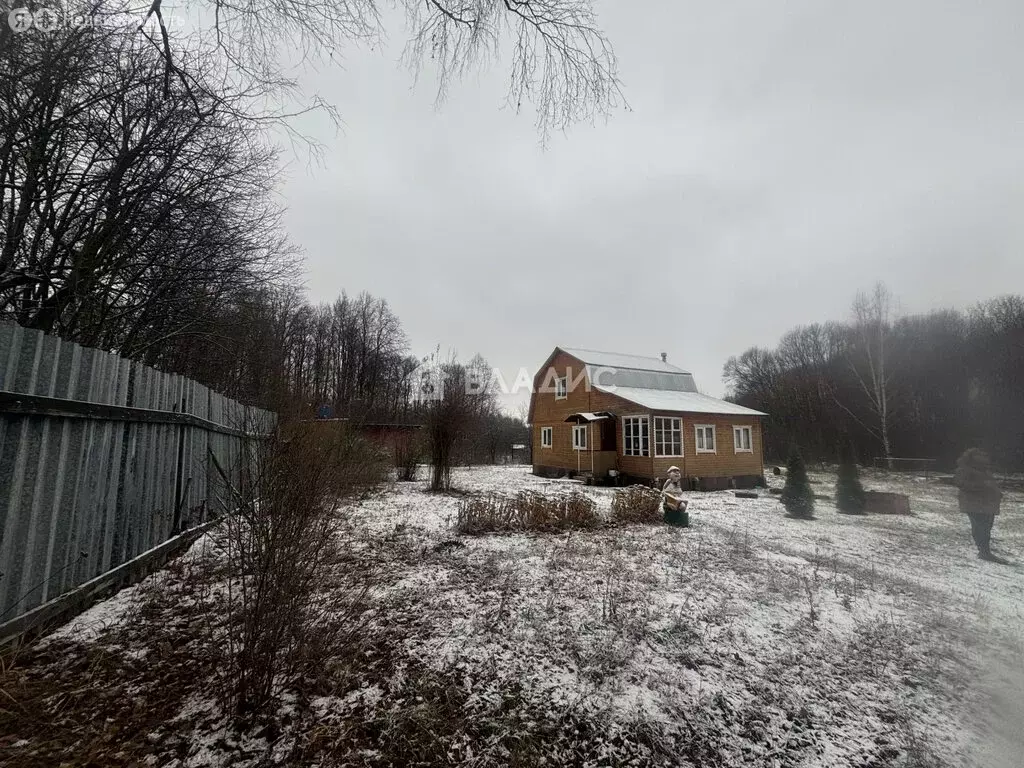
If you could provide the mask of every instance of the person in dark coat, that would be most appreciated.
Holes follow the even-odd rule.
[[[682,499],[683,490],[682,485],[681,473],[678,467],[673,466],[668,469],[668,477],[662,489],[663,509],[665,522],[669,524],[688,528],[689,522],[686,500]]]
[[[999,560],[991,552],[991,533],[995,518],[999,514],[1002,493],[992,473],[990,458],[978,448],[970,448],[958,459],[954,482],[958,489],[958,500],[960,511],[968,515],[971,525],[972,536],[978,549],[979,557],[986,560]]]

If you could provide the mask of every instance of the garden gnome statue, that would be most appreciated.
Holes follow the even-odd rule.
[[[678,467],[673,466],[668,469],[668,478],[665,483],[662,491],[664,518],[666,523],[684,527],[688,527],[689,519],[686,509],[688,504],[682,497],[682,476]]]
[[[968,515],[971,524],[972,536],[978,548],[979,557],[986,560],[996,560],[990,550],[990,538],[995,516],[999,513],[1002,494],[992,474],[989,456],[979,449],[971,447],[958,459],[954,482],[958,489],[958,499],[960,511]]]

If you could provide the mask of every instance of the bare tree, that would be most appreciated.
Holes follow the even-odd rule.
[[[609,114],[609,110],[625,104],[618,79],[616,57],[606,37],[600,32],[591,0],[405,0],[411,35],[406,58],[414,67],[427,58],[433,59],[439,74],[438,97],[442,101],[450,80],[462,75],[484,56],[497,56],[501,43],[508,43],[512,52],[507,104],[518,112],[526,101],[532,103],[536,111],[536,125],[544,141],[552,131],[566,128],[575,122]]]
[[[1024,399],[1019,383],[1024,375],[1024,298],[1010,295],[985,302],[967,312],[949,309],[892,319],[879,342],[880,325],[867,323],[877,379],[888,386],[876,396],[862,326],[854,323],[820,325],[820,333],[809,326],[785,334],[776,350],[750,349],[726,363],[724,375],[735,401],[765,411],[764,436],[767,456],[779,458],[790,443],[816,448],[822,457],[835,458],[835,449],[853,446],[859,456],[878,455],[882,432],[878,407],[883,393],[890,450],[913,450],[916,456],[933,458],[950,468],[966,445],[982,445],[1000,465],[1014,471],[1024,466]],[[893,376],[893,360],[899,363],[898,379]],[[883,373],[877,363],[881,343]],[[868,310],[875,297],[868,295]]]
[[[853,346],[848,356],[849,365],[862,392],[867,398],[875,418],[875,424],[861,423],[879,440],[887,460],[892,458],[890,434],[892,411],[892,388],[893,376],[891,360],[887,352],[895,313],[894,300],[889,289],[879,281],[870,293],[860,291],[853,302],[854,331],[858,343]]]
[[[431,470],[430,487],[431,491],[446,491],[452,488],[452,470],[458,460],[460,449],[464,455],[467,446],[475,436],[479,436],[488,417],[496,413],[496,400],[486,361],[478,354],[467,364],[459,363],[454,353],[442,362],[438,350],[425,361],[426,388],[420,388],[419,400],[425,421],[432,466]]]
[[[155,350],[178,336],[197,337],[206,331],[202,319],[229,295],[284,281],[293,265],[291,251],[279,227],[281,211],[269,194],[276,169],[275,153],[230,109],[235,97],[224,98],[207,79],[215,68],[206,58],[191,59],[193,83],[203,85],[187,93],[176,84],[164,92],[162,59],[130,30],[102,27],[94,29],[59,29],[47,34],[10,35],[0,53],[6,76],[0,86],[0,105],[11,118],[0,123],[0,314],[25,325],[150,362]]]
[[[526,102],[533,105],[542,140],[573,123],[609,114],[612,109],[625,105],[618,77],[617,59],[609,42],[598,27],[592,0],[398,0],[405,12],[407,45],[404,59],[418,73],[426,60],[437,70],[439,103],[443,100],[451,82],[505,49],[510,51],[507,103],[518,112]],[[192,4],[209,24],[213,34],[195,35],[185,42],[176,39],[163,18],[162,0],[153,0],[147,18],[156,21],[157,31],[147,37],[166,59],[165,88],[175,78],[188,86],[189,74],[180,67],[175,44],[194,51],[199,46],[212,46],[225,60],[225,76],[240,90],[257,89],[261,94],[260,106],[265,111],[268,94],[295,98],[299,85],[288,73],[295,63],[284,59],[334,59],[345,42],[377,44],[385,33],[386,19],[379,0],[255,0],[243,4],[219,0],[195,0]],[[333,115],[334,107],[316,98],[304,108],[323,108]],[[290,116],[284,110],[263,115],[266,119],[277,120]]]
[[[313,411],[326,405],[334,416],[360,421],[403,421],[412,417],[410,374],[420,363],[406,354],[407,339],[401,323],[386,301],[363,292],[354,298],[344,293],[335,301],[316,305],[308,303],[296,288],[262,290],[223,302],[207,321],[218,337],[164,348],[166,366],[188,374],[234,397],[271,408],[283,398],[295,398]]]

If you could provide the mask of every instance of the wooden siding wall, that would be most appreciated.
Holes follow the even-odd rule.
[[[649,418],[650,452],[654,453],[654,415],[679,416],[674,414],[651,412],[614,394],[591,390],[586,380],[582,363],[561,351],[548,366],[556,370],[558,376],[569,375],[570,388],[565,399],[556,400],[553,392],[542,391],[547,380],[542,373],[535,382],[538,388],[534,398],[532,431],[533,463],[534,467],[554,467],[569,470],[577,470],[577,453],[572,447],[572,424],[564,422],[572,413],[606,411],[616,414],[616,445],[618,468],[622,473],[647,478],[665,478],[667,467],[678,465],[687,477],[721,477],[762,474],[763,468],[760,417],[742,416],[713,416],[705,414],[682,414],[684,457],[665,458],[649,456],[635,457],[623,455],[622,417],[641,415]],[[713,424],[716,428],[716,454],[696,453],[695,428],[696,424]],[[734,447],[733,425],[751,426],[753,452],[736,453]],[[552,427],[553,443],[549,449],[541,446],[541,427]],[[580,456],[579,466],[586,471],[590,467],[589,451]],[[591,428],[590,441],[597,440],[598,428],[595,422]]]
[[[648,412],[642,407],[611,394],[598,391],[593,392],[596,403],[594,410],[603,411],[610,411],[616,415],[615,425],[616,429],[616,449],[618,456],[618,468],[620,472],[639,477],[653,477],[653,460],[652,455],[644,456],[623,456],[624,444],[622,422],[622,417],[643,415],[649,416]],[[653,433],[650,433],[649,453],[653,454]]]
[[[550,364],[559,377],[568,375],[570,388],[565,399],[556,400],[553,390],[553,378],[548,380],[553,391],[545,392],[546,379],[542,374],[536,381],[537,391],[534,402],[532,434],[533,450],[533,465],[577,470],[577,452],[572,447],[572,424],[564,422],[566,418],[573,413],[606,410],[620,412],[628,404],[618,397],[590,389],[584,372],[585,368],[579,361],[564,353],[559,353]],[[627,461],[636,467],[636,474],[648,475],[650,471],[650,457],[628,457]],[[553,427],[553,446],[545,449],[541,444],[541,427]],[[579,466],[585,470],[590,469],[590,459],[588,451],[579,457]],[[591,426],[590,441],[597,440],[600,428],[594,422]],[[622,433],[616,436],[617,453],[621,453]],[[619,457],[619,467],[621,471],[635,473],[623,466],[623,457]],[[600,443],[594,443],[596,449]]]
[[[656,457],[653,463],[654,477],[666,478],[668,466],[679,466],[685,477],[725,477],[745,475],[760,475],[763,471],[762,446],[760,418],[748,416],[726,416],[702,414],[682,414],[682,433],[684,445],[684,456],[677,458]],[[716,453],[696,453],[696,426],[709,424],[715,427]],[[751,426],[751,452],[735,452],[733,426]],[[677,414],[654,413],[654,415],[673,416]],[[652,419],[652,442],[653,446],[653,423]]]

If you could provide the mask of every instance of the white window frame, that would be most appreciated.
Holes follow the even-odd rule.
[[[734,453],[753,453],[752,427],[749,425],[733,425],[734,439]],[[747,436],[746,442],[747,446],[743,448],[743,440],[736,437],[744,431]]]
[[[622,422],[623,455],[634,457],[649,457],[651,448],[650,441],[650,421],[648,415],[638,414],[640,415],[623,416]],[[640,430],[639,436],[639,453],[631,453],[631,444],[627,441],[626,430],[627,424],[634,422],[638,425],[642,424],[644,428]],[[645,449],[644,442],[645,435],[647,444]]]
[[[580,451],[584,451],[588,449],[588,425],[573,425],[572,440],[572,445],[574,450]]]
[[[684,455],[683,425],[681,417],[659,416],[653,416],[654,423],[653,428],[655,457],[669,457],[678,458]],[[670,436],[669,441],[663,438],[660,442],[660,446],[672,446],[675,441],[674,436],[678,435],[679,453],[664,453],[660,451],[658,435],[659,431]],[[669,426],[665,427],[664,422],[669,422]]]
[[[553,427],[547,426],[549,427],[541,427],[541,447],[547,449],[553,448]],[[546,436],[547,440],[544,440]]]
[[[567,399],[568,387],[568,377],[566,376],[555,378],[555,400],[562,400]]]
[[[717,454],[717,440],[716,427],[712,424],[694,424],[695,432],[695,448],[697,453]],[[711,429],[711,437],[714,448],[700,447],[701,441],[699,436],[703,430]],[[706,432],[704,432],[705,444],[706,446]]]

